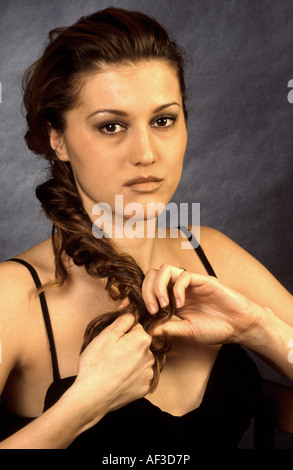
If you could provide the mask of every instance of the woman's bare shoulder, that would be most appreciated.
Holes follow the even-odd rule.
[[[191,244],[192,247],[200,246],[215,272],[219,280],[231,287],[241,291],[247,284],[254,285],[255,290],[255,284],[259,279],[263,280],[266,278],[269,283],[274,277],[267,271],[265,267],[243,248],[226,235],[220,231],[211,227],[205,226],[188,226],[188,232],[185,231],[185,237],[189,233],[194,235],[195,239],[198,244]],[[185,255],[186,260],[190,259],[193,264],[194,259],[189,253],[189,258]],[[190,253],[190,250],[182,250],[183,256],[185,251]],[[178,250],[180,249],[180,245],[176,245]]]
[[[50,237],[36,245],[12,257],[12,258],[21,260],[25,261],[29,264],[36,270],[38,274],[41,279],[42,283],[52,279],[52,276],[54,276],[55,269],[54,260],[54,256]],[[29,273],[27,268],[20,264],[13,261],[8,261],[3,264],[9,264],[11,271],[15,276],[19,272],[24,272],[25,269]]]
[[[235,283],[235,285],[239,285],[237,278],[241,280],[240,283],[243,282],[242,274],[246,275],[247,274],[257,276],[264,272],[265,268],[252,256],[242,247],[230,238],[227,235],[216,229],[208,226],[200,226],[200,245],[209,261],[212,265],[219,279],[223,282],[231,286]],[[193,232],[195,227],[188,227]]]
[[[32,325],[32,305],[36,298],[35,294],[36,290],[32,277],[27,268],[13,261],[0,262],[0,341],[2,357],[0,372],[0,393],[1,393],[8,376],[12,370],[23,361],[24,353],[27,349],[27,339],[29,330]]]
[[[31,274],[26,266],[14,261],[8,260],[0,263],[0,303],[2,312],[8,309],[11,310],[21,305],[23,311],[29,303],[32,292],[35,292],[35,284]],[[35,268],[37,271],[42,273],[42,277],[44,277],[44,273],[48,273],[52,271],[52,266],[50,266],[50,249],[51,251],[49,239],[27,250],[12,257],[11,258],[24,260]]]
[[[286,322],[293,324],[292,316],[293,302],[292,294],[286,290],[268,269],[259,261],[247,251],[224,234],[217,230],[204,226],[201,230],[201,245],[207,257],[211,263],[219,280],[228,286],[241,293],[259,305],[268,307],[277,315]]]
[[[0,263],[0,341],[1,361],[0,374],[0,394],[1,394],[11,371],[16,369],[20,370],[27,362],[31,354],[33,333],[39,310],[39,300],[37,295],[36,286],[31,274],[27,268],[17,262],[8,260]],[[32,265],[39,271],[45,263],[49,248],[48,242],[44,242],[22,253],[17,254],[14,258],[18,258],[26,261]]]
[[[242,272],[246,272],[250,274],[254,273],[255,276],[264,272],[265,270],[264,266],[259,262],[245,249],[222,232],[214,228],[206,226],[200,226],[200,244],[210,262],[212,263],[215,270],[218,275],[224,282],[229,280],[229,284],[236,280],[234,275],[238,273],[240,277]],[[193,226],[189,229],[193,232]]]

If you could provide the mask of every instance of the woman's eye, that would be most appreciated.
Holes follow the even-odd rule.
[[[155,120],[153,125],[155,126],[153,127],[160,127],[164,128],[171,127],[175,122],[176,118],[175,117],[167,116],[163,116],[165,117],[161,117]]]
[[[98,129],[102,132],[109,135],[117,134],[121,132],[123,132],[127,129],[125,127],[118,123],[108,123],[103,125]]]

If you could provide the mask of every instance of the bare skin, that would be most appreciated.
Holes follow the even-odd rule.
[[[265,358],[289,378],[293,379],[292,366],[287,359],[287,340],[293,338],[292,297],[258,262],[225,236],[204,226],[201,230],[201,244],[219,279],[210,279],[194,250],[181,250],[181,238],[111,239],[117,249],[131,254],[141,266],[146,275],[143,287],[143,298],[151,313],[155,313],[150,307],[170,301],[166,296],[166,285],[172,281],[176,298],[181,301],[176,318],[164,327],[173,337],[174,347],[166,362],[157,388],[153,394],[148,394],[152,371],[153,357],[149,350],[150,338],[139,326],[128,332],[132,319],[128,317],[94,340],[80,356],[84,330],[91,319],[113,308],[104,288],[104,280],[96,281],[89,277],[83,268],[72,266],[64,287],[46,290],[46,294],[56,345],[61,377],[77,375],[77,381],[50,410],[42,414],[45,394],[53,379],[50,351],[39,302],[31,276],[25,267],[9,261],[0,265],[1,292],[0,333],[3,355],[0,371],[1,391],[9,409],[20,416],[38,417],[34,422],[1,443],[2,448],[65,448],[81,433],[99,421],[105,414],[137,398],[144,396],[165,411],[180,416],[199,406],[211,371],[222,342],[238,342],[247,346]],[[103,201],[113,206],[115,194],[123,194],[125,203],[139,202],[145,209],[147,202],[169,202],[179,182],[187,138],[179,84],[174,70],[164,63],[145,64],[111,67],[85,80],[79,104],[67,115],[67,131],[62,135],[50,129],[51,144],[60,160],[71,162],[79,191],[90,218],[96,200]],[[32,264],[37,269],[42,284],[54,278],[54,259],[50,239],[17,256]],[[130,178],[149,175],[160,176],[162,185],[126,185]],[[116,357],[123,357],[124,369],[117,371]],[[103,357],[105,368],[101,370],[97,357]],[[106,109],[123,111],[123,119],[117,113]],[[187,271],[183,273],[177,266],[184,266]],[[144,217],[139,223],[146,224]]]

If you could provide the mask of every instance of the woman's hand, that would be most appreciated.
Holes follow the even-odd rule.
[[[176,321],[171,320],[167,323],[156,328],[154,334],[159,335],[166,331],[169,335],[185,337],[207,344],[222,344],[226,342],[241,342],[244,335],[253,335],[253,331],[259,324],[265,310],[251,301],[241,294],[223,285],[215,277],[196,274],[168,265],[162,265],[159,270],[151,269],[146,274],[142,290],[145,303],[150,313],[154,314],[158,309],[158,302],[163,307],[169,303],[167,288],[169,283],[173,284],[173,290],[177,308],[176,314],[180,319]]]
[[[117,319],[99,335],[91,341],[80,356],[79,369],[76,381],[71,388],[78,390],[81,401],[87,404],[88,413],[87,422],[87,428],[95,424],[105,414],[144,396],[148,393],[153,374],[154,357],[150,350],[151,338],[139,323],[131,329],[135,318],[130,314],[125,314]]]
[[[27,425],[0,443],[0,449],[63,449],[68,447],[79,435],[93,426],[109,412],[147,394],[153,375],[153,368],[154,358],[149,349],[151,338],[143,329],[141,325],[137,325],[130,330],[134,322],[133,315],[125,314],[114,321],[112,325],[104,329],[102,333],[92,340],[80,356],[78,376],[72,386],[68,388],[55,404]]]

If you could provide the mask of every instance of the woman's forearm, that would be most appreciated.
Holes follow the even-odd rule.
[[[89,420],[89,414],[87,408],[83,409],[80,400],[75,392],[73,387],[71,387],[72,391],[68,390],[59,400],[56,404],[40,416],[20,430],[0,443],[0,449],[65,449],[83,432],[90,427]],[[97,410],[94,422],[98,422],[104,415],[103,410]]]
[[[293,335],[293,327],[282,320],[266,307],[259,316],[260,319],[257,325],[240,337],[239,342],[244,346],[250,349],[263,358],[267,362],[290,380],[293,381],[293,364],[290,360],[290,341],[292,345]]]
[[[91,341],[80,356],[77,377],[73,384],[50,409],[19,431],[0,443],[0,448],[27,449],[59,449],[66,448],[81,434],[96,424],[108,413],[144,396],[148,393],[153,375],[154,356],[150,350],[151,338],[138,323],[132,329],[134,318],[132,314],[126,314],[117,319],[99,335]]]

